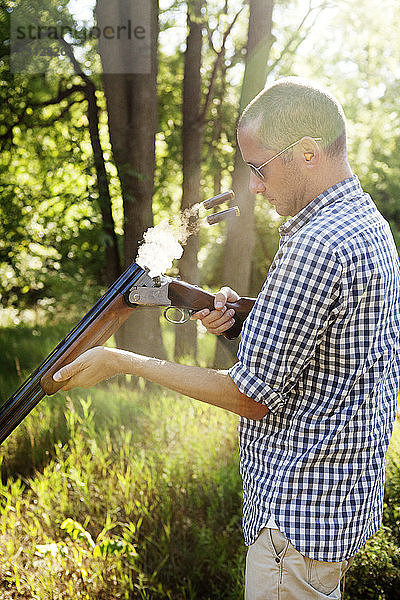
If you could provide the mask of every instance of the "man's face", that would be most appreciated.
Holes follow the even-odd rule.
[[[255,194],[261,194],[272,204],[279,215],[284,216],[294,216],[308,203],[305,199],[307,184],[307,179],[296,159],[295,150],[293,159],[285,163],[281,155],[261,169],[265,180],[261,180],[250,170],[249,191]],[[250,127],[241,127],[238,131],[238,141],[243,160],[257,166],[262,164],[282,149],[279,149],[275,152],[269,151],[261,147]]]

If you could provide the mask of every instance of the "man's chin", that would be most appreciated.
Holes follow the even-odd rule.
[[[281,216],[283,217],[292,216],[288,214],[287,209],[281,208],[277,206],[275,205],[277,204],[273,204],[275,211]]]
[[[287,207],[286,209],[282,207],[277,206],[277,202],[275,198],[270,198],[264,195],[264,197],[272,206],[279,215],[284,217],[288,216],[292,216],[287,211]]]

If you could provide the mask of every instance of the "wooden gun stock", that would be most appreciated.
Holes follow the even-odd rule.
[[[183,308],[196,310],[200,310],[206,308],[210,310],[214,310],[214,303],[215,295],[195,286],[179,280],[174,280],[169,283],[168,296],[171,301],[172,306],[179,308]],[[234,318],[235,322],[233,326],[222,334],[228,339],[235,339],[240,334],[244,321],[253,307],[255,300],[254,298],[242,297],[234,303],[226,302],[227,309],[231,308],[235,310]]]

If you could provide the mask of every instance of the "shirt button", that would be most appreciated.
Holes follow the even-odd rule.
[[[275,558],[276,563],[280,564],[278,563],[280,563],[280,558]]]

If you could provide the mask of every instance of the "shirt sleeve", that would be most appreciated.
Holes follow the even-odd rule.
[[[238,361],[229,371],[229,375],[242,393],[267,406],[271,412],[275,413],[283,407],[287,399],[286,395],[295,385],[304,369],[313,357],[316,347],[334,315],[340,302],[341,288],[341,264],[327,244],[297,235],[295,240],[288,240],[278,252],[262,289],[249,316],[246,320],[238,353]]]

